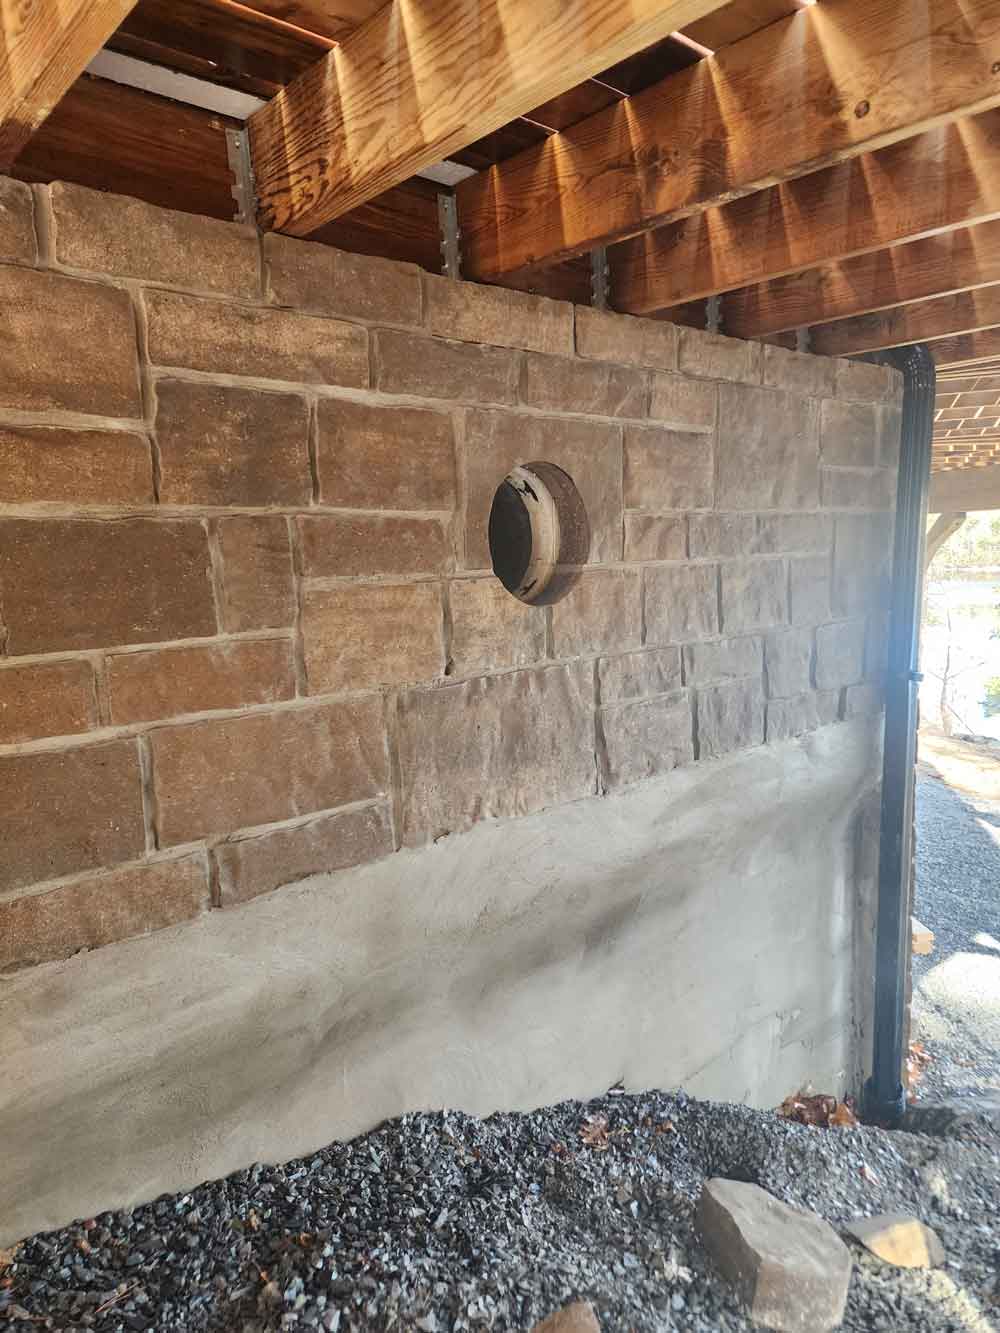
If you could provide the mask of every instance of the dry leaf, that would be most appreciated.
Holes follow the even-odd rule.
[[[805,1088],[785,1098],[779,1109],[778,1114],[797,1123],[809,1126],[826,1128],[837,1127],[841,1128],[857,1126],[858,1122],[849,1098],[842,1102],[832,1095],[813,1093]]]
[[[587,1146],[599,1151],[605,1151],[609,1147],[608,1118],[602,1113],[597,1113],[585,1118],[584,1122],[579,1131],[582,1142]]]
[[[18,1246],[16,1245],[8,1249],[0,1249],[0,1273],[15,1262]]]

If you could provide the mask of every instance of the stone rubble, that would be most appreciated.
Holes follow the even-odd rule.
[[[926,1268],[939,1267],[946,1261],[944,1248],[936,1232],[911,1214],[893,1213],[856,1220],[844,1229],[870,1252],[887,1263],[906,1268]]]

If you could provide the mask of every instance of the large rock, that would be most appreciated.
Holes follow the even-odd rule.
[[[936,1233],[911,1214],[897,1213],[858,1219],[844,1229],[875,1256],[892,1265],[907,1268],[924,1268],[941,1266],[945,1259],[944,1247]]]
[[[600,1333],[600,1324],[590,1302],[574,1302],[549,1316],[534,1326],[531,1333]]]
[[[815,1333],[837,1327],[843,1318],[852,1265],[849,1250],[823,1218],[785,1204],[754,1184],[715,1178],[705,1183],[698,1206],[697,1225],[705,1244],[720,1271],[736,1287],[753,1321],[767,1328]]]

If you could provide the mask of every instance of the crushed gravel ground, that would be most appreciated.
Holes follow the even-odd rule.
[[[944,1269],[907,1271],[887,1267],[853,1245],[855,1264],[844,1330],[986,1333],[1000,1316],[1000,1136],[986,1121],[958,1140],[876,1130],[807,1128],[746,1107],[697,1102],[678,1094],[609,1095],[592,1103],[569,1102],[528,1114],[498,1114],[484,1121],[457,1112],[409,1114],[357,1139],[280,1167],[260,1166],[139,1208],[111,1213],[23,1242],[7,1274],[0,1328],[132,1330],[381,1330],[521,1330],[573,1299],[591,1299],[606,1330],[719,1332],[752,1329],[709,1266],[692,1229],[693,1208],[705,1178],[718,1175],[757,1182],[781,1199],[817,1211],[837,1227],[861,1215],[900,1209],[914,1212],[938,1232],[948,1255]]]

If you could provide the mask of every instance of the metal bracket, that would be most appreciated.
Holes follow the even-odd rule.
[[[796,346],[797,352],[809,352],[811,349],[811,341],[810,330],[807,326],[795,330]]]
[[[461,276],[460,231],[458,226],[457,207],[455,196],[444,192],[438,192],[438,215],[442,239],[441,248],[443,259],[443,272],[447,277],[458,280]]]
[[[718,294],[706,299],[706,331],[717,334],[721,332],[722,322],[721,298]]]
[[[247,129],[226,128],[226,137],[228,162],[233,178],[231,193],[236,205],[234,221],[256,227],[257,200],[248,133]]]
[[[591,294],[593,307],[603,310],[607,310],[609,306],[609,267],[606,248],[602,246],[591,249]]]

